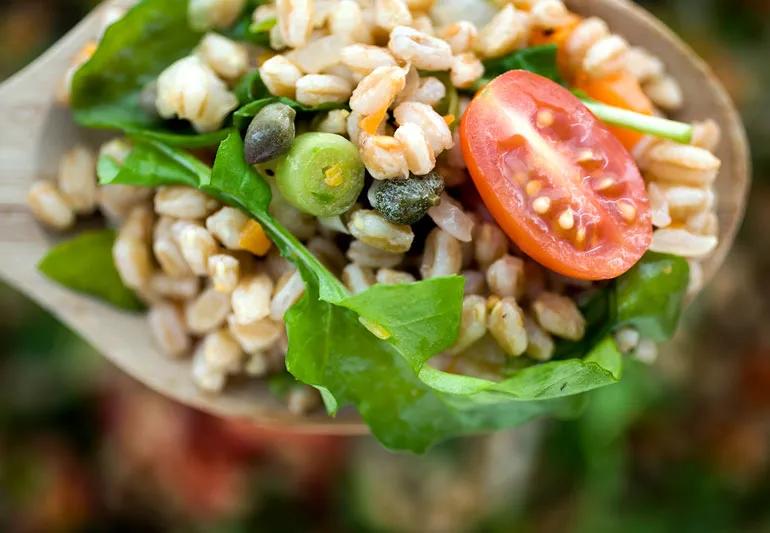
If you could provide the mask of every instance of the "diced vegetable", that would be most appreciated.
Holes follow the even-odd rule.
[[[578,75],[575,80],[575,87],[585,92],[589,97],[606,104],[646,115],[652,115],[654,110],[653,104],[644,93],[636,79],[626,71],[620,71],[614,74],[600,78],[595,78],[585,75]],[[611,126],[610,131],[629,149],[633,148],[641,138],[642,134],[626,128]]]
[[[249,220],[241,233],[239,241],[239,246],[244,249],[258,256],[265,256],[270,249],[272,244],[261,225],[256,220]]]
[[[245,142],[245,153],[246,161],[250,164],[264,163],[284,154],[290,149],[295,137],[295,123],[296,111],[283,103],[277,102],[265,106],[253,119],[246,133]]]
[[[389,221],[398,224],[413,224],[422,219],[430,208],[438,204],[441,194],[444,189],[443,179],[435,171],[423,176],[416,176],[412,175],[407,179],[383,180],[375,180],[368,192],[368,197],[371,205]]]
[[[358,149],[355,145],[343,137],[335,134],[313,132],[302,134],[296,138],[289,152],[280,162],[276,170],[276,182],[281,193],[292,205],[304,212],[321,217],[339,215],[352,207],[364,187],[364,166],[359,156]]]

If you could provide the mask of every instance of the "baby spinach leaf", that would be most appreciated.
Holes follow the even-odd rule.
[[[618,325],[630,325],[639,330],[642,335],[657,341],[667,340],[675,333],[680,316],[689,280],[689,267],[685,259],[675,256],[648,252],[639,263],[617,280],[615,288],[617,305],[616,320]]]
[[[119,20],[109,27],[94,54],[73,76],[71,92],[71,105],[77,122],[87,127],[119,129],[132,134],[140,133],[173,146],[193,148],[217,145],[227,135],[226,131],[198,134],[186,125],[180,130],[170,129],[168,123],[140,104],[141,92],[167,67],[190,52],[202,38],[202,34],[190,29],[187,17],[187,0],[142,0]]]
[[[115,230],[84,231],[75,238],[55,245],[38,264],[38,269],[47,277],[70,289],[99,298],[117,307],[128,310],[141,310],[144,306],[134,293],[123,284],[114,264],[112,253],[112,249],[115,238]]]
[[[139,103],[139,97],[142,90],[172,63],[188,54],[201,38],[202,34],[190,29],[187,18],[187,0],[143,0],[107,29],[104,36],[92,58],[77,71],[72,82],[71,102],[77,121],[83,125],[93,127],[122,128],[126,126],[137,128],[150,128],[159,126],[158,118],[146,112]]]

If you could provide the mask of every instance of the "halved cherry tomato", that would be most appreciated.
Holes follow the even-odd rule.
[[[578,74],[574,83],[575,87],[581,89],[590,97],[606,104],[649,115],[653,114],[654,108],[652,103],[642,90],[636,78],[626,71],[622,71],[600,78],[593,78],[584,73]],[[607,126],[628,150],[632,149],[644,135],[625,128]]]
[[[594,280],[615,278],[635,264],[649,247],[652,235],[651,215],[643,181],[633,159],[621,144],[574,95],[554,82],[527,71],[510,71],[493,80],[472,101],[462,118],[460,133],[463,155],[474,182],[485,204],[497,222],[522,251],[551,270],[576,278]]]

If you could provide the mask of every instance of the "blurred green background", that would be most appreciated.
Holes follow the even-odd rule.
[[[640,2],[677,30],[715,68],[742,112],[752,144],[755,173],[748,214],[737,245],[719,275],[688,311],[685,327],[650,368],[631,363],[623,383],[598,392],[580,421],[542,423],[486,439],[466,439],[444,445],[424,458],[389,455],[369,440],[292,435],[208,417],[161,398],[120,374],[49,315],[7,287],[0,286],[0,494],[0,531],[509,531],[770,532],[770,330],[767,326],[770,280],[770,96],[770,0],[664,0]],[[4,0],[0,5],[0,80],[22,67],[70,28],[95,2],[87,0]]]

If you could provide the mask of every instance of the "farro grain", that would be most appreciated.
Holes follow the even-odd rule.
[[[147,318],[150,330],[156,344],[164,354],[170,357],[177,358],[188,354],[191,348],[191,339],[187,332],[182,315],[178,308],[173,304],[161,302],[153,305],[148,312]]]
[[[270,317],[276,321],[281,321],[290,307],[300,299],[304,292],[304,284],[298,271],[284,273],[277,283],[275,292],[270,305]]]
[[[158,188],[154,200],[155,211],[159,214],[184,219],[194,219],[203,218],[207,216],[217,208],[219,204],[216,200],[201,192],[192,188],[181,186],[168,186]]]
[[[402,0],[374,0],[374,8],[375,20],[378,27],[388,32],[400,25],[408,25],[412,23],[412,16],[406,3]]]
[[[195,335],[201,335],[213,331],[223,325],[231,309],[229,295],[216,290],[214,287],[209,287],[202,292],[195,298],[187,302],[185,306],[185,318],[188,330]]]
[[[235,257],[225,254],[218,254],[209,257],[208,264],[209,275],[211,278],[213,286],[217,291],[227,294],[231,293],[236,287],[240,279],[240,263]]]
[[[480,30],[476,39],[475,47],[482,57],[491,58],[507,54],[526,45],[530,32],[530,22],[528,14],[518,10],[511,4],[507,4],[495,15],[489,23]]]
[[[671,76],[665,75],[646,82],[642,87],[645,93],[652,101],[657,106],[667,111],[675,111],[682,107],[683,101],[683,96],[682,91],[677,81]]]
[[[409,171],[414,174],[420,176],[428,174],[435,167],[436,159],[432,149],[421,129],[416,124],[408,123],[397,128],[394,134],[394,138],[402,144]]]
[[[449,70],[452,65],[452,50],[447,42],[407,26],[396,26],[390,33],[388,47],[395,57],[405,62],[413,64],[416,68],[431,71],[438,71]]]
[[[452,134],[445,120],[431,106],[418,102],[405,102],[398,105],[394,110],[394,116],[398,124],[414,123],[422,130],[436,155],[453,146]]]
[[[199,31],[205,31],[211,29],[224,29],[233,24],[238,16],[242,11],[245,5],[245,0],[190,0],[188,7],[188,14],[190,25],[195,29]]]
[[[282,36],[285,43],[292,48],[297,48],[305,45],[309,40],[312,29],[314,6],[314,0],[276,0],[276,5],[278,24]]]
[[[461,273],[465,280],[464,287],[464,291],[465,295],[483,295],[487,290],[485,276],[483,273],[475,270],[466,270]]]
[[[195,349],[193,356],[192,369],[192,374],[193,380],[198,387],[206,392],[217,393],[223,389],[226,381],[226,374],[223,370],[212,368],[208,363],[205,356],[204,343],[200,342]]]
[[[439,203],[428,210],[428,214],[437,226],[448,233],[455,238],[464,243],[470,243],[472,239],[472,234],[474,227],[474,221],[472,217],[465,213],[460,204],[452,198],[447,193],[443,193]]]
[[[245,324],[240,324],[232,314],[227,319],[228,327],[230,332],[246,354],[255,354],[264,352],[274,346],[279,340],[283,331],[283,327],[281,323],[268,318]]]
[[[501,297],[512,297],[518,300],[523,294],[525,285],[524,270],[524,262],[522,259],[506,254],[491,264],[487,270],[486,275],[487,285],[492,293]]]
[[[198,47],[197,52],[203,61],[220,77],[227,80],[235,80],[241,77],[248,70],[249,64],[249,59],[247,49],[242,45],[221,35],[214,33],[208,33],[202,40]]]
[[[585,332],[585,319],[573,300],[564,296],[549,292],[543,292],[533,301],[533,308],[539,325],[554,336],[576,341],[581,339]]]
[[[282,55],[275,55],[263,63],[259,69],[260,77],[272,95],[294,98],[297,81],[303,76],[298,67],[292,63]]]
[[[45,181],[37,181],[30,188],[27,195],[27,203],[31,211],[37,220],[57,230],[65,230],[71,227],[75,221],[75,215],[72,209],[63,196],[52,182]]]
[[[350,263],[342,270],[342,280],[345,285],[354,295],[364,291],[373,285],[376,281],[374,273],[372,269],[360,266],[354,263]]]
[[[378,267],[391,268],[397,267],[403,260],[403,254],[388,252],[371,246],[359,240],[353,240],[351,243],[347,252],[347,257],[353,262],[363,267],[380,268]]]
[[[195,224],[183,223],[179,228],[177,240],[178,245],[181,252],[194,274],[201,276],[207,275],[208,271],[208,260],[210,256],[218,253],[218,247],[214,239],[208,231],[204,228]],[[174,225],[175,229],[179,223]]]
[[[315,106],[330,103],[341,103],[347,101],[351,94],[352,90],[350,83],[346,80],[337,76],[325,74],[309,74],[300,78],[296,84],[296,98],[300,103],[310,106]]]
[[[718,241],[716,237],[705,235],[696,235],[684,229],[660,229],[654,232],[650,250],[656,252],[673,254],[688,258],[696,258],[706,256],[716,248]]]
[[[149,280],[149,287],[150,291],[160,296],[171,300],[184,301],[192,298],[196,296],[200,288],[200,282],[199,278],[192,276],[182,278],[170,276],[164,273],[154,273]]]
[[[196,56],[189,56],[174,63],[163,72],[158,79],[157,86],[156,107],[161,117],[168,119],[176,117],[190,121],[194,128],[200,132],[209,132],[220,128],[226,116],[238,106],[237,98],[229,91],[225,83],[217,77],[215,72]]]
[[[555,345],[551,336],[538,325],[536,321],[525,314],[524,321],[524,326],[527,336],[527,346],[525,352],[529,357],[538,361],[549,361],[553,356]]]
[[[462,252],[460,242],[445,231],[439,228],[435,228],[430,233],[426,241],[420,268],[420,272],[423,279],[458,274],[462,266]]]
[[[478,31],[475,25],[471,21],[461,20],[448,25],[439,32],[439,37],[448,42],[453,54],[459,54],[473,50],[474,44]]]
[[[364,134],[359,138],[361,159],[372,177],[379,180],[397,178],[405,178],[409,176],[409,171],[405,148],[401,141],[393,137],[382,135],[372,135]]]
[[[410,249],[414,236],[411,227],[406,225],[396,224],[389,222],[377,212],[373,210],[360,209],[352,214],[349,224],[349,229],[352,235],[359,240],[373,247],[392,253],[403,253]]]
[[[273,281],[265,274],[258,274],[242,279],[231,295],[231,303],[235,320],[241,324],[248,324],[265,318],[270,315],[270,307],[273,290]]]
[[[380,268],[376,273],[376,282],[381,284],[390,285],[408,283],[416,281],[414,276],[408,272],[386,268]]]
[[[495,303],[488,315],[488,327],[489,331],[500,347],[504,351],[506,355],[515,357],[523,354],[527,348],[528,344],[527,333],[524,324],[524,313],[518,305],[514,298],[506,297]]]
[[[62,195],[75,213],[80,214],[92,213],[96,206],[96,193],[97,189],[96,164],[94,155],[86,146],[77,146],[66,153],[60,162],[58,177],[58,187]]]
[[[474,295],[464,296],[462,307],[461,323],[458,337],[453,346],[449,349],[449,353],[453,354],[457,354],[465,350],[485,335],[487,331],[487,313],[486,300],[481,296]]]
[[[452,63],[450,77],[452,84],[459,88],[469,88],[479,79],[484,75],[484,67],[480,60],[471,51],[454,56]]]
[[[376,68],[361,80],[353,92],[349,104],[352,110],[366,116],[376,113],[390,106],[400,91],[405,87],[407,70],[396,66],[381,66]]]

